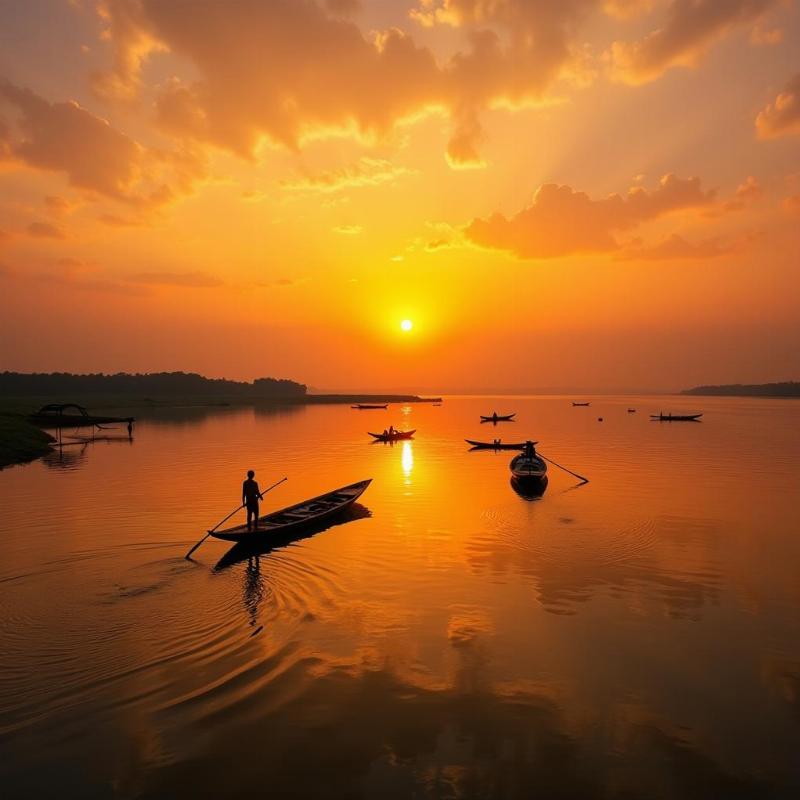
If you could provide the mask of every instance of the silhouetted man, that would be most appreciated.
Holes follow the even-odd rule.
[[[246,507],[247,517],[247,530],[251,531],[251,518],[253,521],[253,530],[258,530],[259,507],[258,503],[263,497],[260,492],[258,484],[254,479],[255,473],[252,469],[247,472],[247,479],[243,482],[242,491],[242,504]]]

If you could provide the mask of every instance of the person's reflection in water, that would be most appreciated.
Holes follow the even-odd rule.
[[[250,626],[254,629],[253,636],[260,631],[262,626],[258,626],[258,609],[264,597],[264,586],[260,570],[260,558],[258,553],[248,557],[247,566],[244,573],[243,596],[244,604],[250,618]]]
[[[259,500],[264,498],[260,492],[258,484],[254,479],[255,473],[252,469],[247,472],[247,479],[243,482],[242,491],[242,505],[246,506],[247,518],[247,530],[251,532],[251,520],[253,525],[252,530],[258,530],[259,506]]]

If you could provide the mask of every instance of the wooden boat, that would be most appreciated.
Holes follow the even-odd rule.
[[[512,421],[515,416],[515,413],[510,414],[506,415],[499,415],[495,414],[488,416],[484,415],[480,415],[481,422],[491,422],[508,421]]]
[[[46,405],[28,417],[30,422],[42,428],[58,428],[87,427],[119,423],[134,423],[134,417],[119,417],[90,415],[85,408],[77,404],[66,403],[68,404],[50,404]]]
[[[248,531],[244,524],[210,533],[213,537],[223,540],[244,543],[263,543],[275,536],[282,535],[287,531],[317,524],[344,511],[360,497],[370,484],[372,479],[368,479],[341,488],[266,515],[259,519],[259,528],[255,531]]]
[[[525,446],[525,442],[519,443],[486,442],[464,439],[468,444],[472,446],[472,449],[511,450],[522,450]]]
[[[574,407],[586,407],[590,406],[590,402],[574,402],[573,400],[572,405]]]
[[[632,408],[628,408],[627,411],[627,413],[636,413],[636,409]]]
[[[663,414],[651,415],[651,419],[655,421],[699,421],[699,418],[703,416],[702,412],[697,414],[683,415]]]
[[[509,465],[514,479],[518,481],[535,482],[540,482],[546,478],[547,468],[546,462],[538,455],[534,452],[530,453],[521,453],[513,458]]]
[[[351,406],[352,409],[363,410],[370,410],[387,409],[389,404],[357,404]]]
[[[384,442],[402,440],[412,439],[416,430],[402,432],[398,431],[388,434],[368,432],[370,436],[374,437],[378,441],[382,441]]]

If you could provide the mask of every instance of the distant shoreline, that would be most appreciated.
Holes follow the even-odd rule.
[[[729,396],[752,397],[789,398],[800,398],[800,382],[779,382],[781,383],[713,385],[699,386],[684,390],[679,394],[694,396]]]

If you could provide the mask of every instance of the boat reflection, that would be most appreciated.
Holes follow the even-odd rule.
[[[541,499],[548,486],[548,479],[546,475],[543,479],[522,479],[514,477],[510,478],[510,484],[513,490],[523,499],[529,501],[535,501]]]
[[[355,503],[332,519],[326,519],[319,523],[288,531],[284,534],[276,533],[272,538],[254,543],[239,542],[227,551],[214,567],[215,572],[220,571],[243,561],[248,561],[248,565],[259,556],[268,554],[274,550],[304,539],[310,538],[333,527],[357,520],[372,517],[372,512],[360,503]]]

